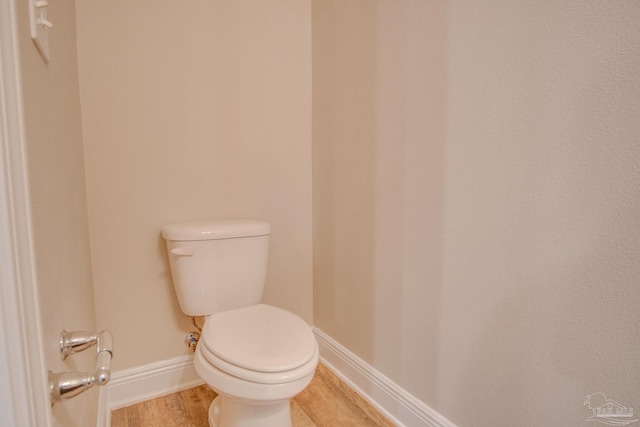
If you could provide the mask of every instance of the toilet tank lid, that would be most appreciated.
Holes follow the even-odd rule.
[[[206,221],[198,221],[178,223],[165,225],[162,229],[162,235],[165,240],[180,241],[211,240],[270,235],[270,224],[264,221],[254,220],[208,220]]]

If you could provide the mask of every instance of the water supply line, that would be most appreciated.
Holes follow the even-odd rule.
[[[193,331],[188,333],[185,338],[185,345],[193,352],[195,352],[196,348],[202,332],[202,326],[197,325],[196,317],[191,317],[192,322],[194,326],[199,331]]]

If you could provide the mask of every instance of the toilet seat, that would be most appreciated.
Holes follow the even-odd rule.
[[[275,384],[295,381],[306,376],[316,368],[318,356],[318,350],[315,338],[310,328],[304,320],[290,312],[264,304],[259,304],[214,314],[206,319],[199,345],[200,354],[213,366],[235,377],[254,382],[266,384]]]
[[[314,371],[318,362],[318,351],[316,345],[316,356],[303,365],[292,370],[277,372],[262,372],[249,370],[229,363],[213,355],[204,345],[198,349],[200,354],[206,362],[220,371],[237,378],[255,383],[269,385],[274,385],[288,383],[296,381],[308,375]]]

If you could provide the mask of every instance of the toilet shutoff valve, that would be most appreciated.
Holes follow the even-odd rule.
[[[195,352],[198,341],[201,335],[197,332],[190,332],[186,335],[185,340],[185,345],[193,352]]]

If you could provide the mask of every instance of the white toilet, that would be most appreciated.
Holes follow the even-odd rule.
[[[219,394],[209,408],[209,425],[215,427],[291,427],[289,400],[304,389],[312,379],[318,362],[318,346],[312,331],[304,320],[290,312],[261,303],[266,275],[270,226],[267,222],[248,220],[226,221],[205,221],[171,224],[163,227],[162,234],[166,241],[174,285],[182,311],[189,316],[204,316],[205,320],[201,336],[196,348],[194,361],[196,370],[202,379]]]

